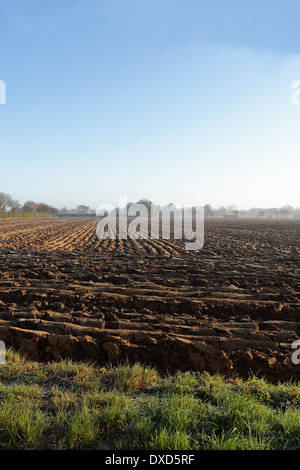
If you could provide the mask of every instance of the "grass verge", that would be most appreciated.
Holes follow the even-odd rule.
[[[44,364],[25,360],[20,354],[8,349],[6,365],[0,365],[0,449],[90,449],[123,450],[279,450],[300,448],[300,384],[291,382],[274,384],[253,376],[246,380],[238,379],[227,379],[219,375],[199,374],[188,372],[163,377],[155,369],[137,364],[101,368],[93,364],[63,360]]]

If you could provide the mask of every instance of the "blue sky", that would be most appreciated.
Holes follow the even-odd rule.
[[[131,202],[146,197],[156,203],[209,203],[215,207],[232,204],[239,208],[282,206],[286,204],[300,207],[299,175],[300,171],[300,106],[292,103],[292,82],[300,79],[299,2],[292,0],[205,0],[50,0],[1,0],[0,5],[0,79],[6,83],[6,105],[0,105],[0,189],[11,194],[22,202],[29,200],[42,201],[59,207],[85,204],[95,208],[102,203],[118,203],[118,197],[125,194]]]

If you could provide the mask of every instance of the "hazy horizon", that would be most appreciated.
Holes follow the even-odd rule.
[[[233,205],[240,209],[300,206],[298,179],[300,168],[300,142],[297,136],[300,123],[300,105],[292,104],[293,82],[300,79],[300,48],[297,21],[300,5],[294,0],[287,5],[283,0],[255,0],[246,4],[236,0],[184,1],[174,0],[129,0],[125,3],[120,0],[105,1],[55,0],[49,3],[39,3],[34,0],[7,0],[2,2],[0,39],[1,57],[0,80],[6,84],[6,105],[0,105],[0,144],[1,166],[0,191],[7,192],[23,203],[28,200],[41,201],[59,208],[65,206],[69,209],[83,203],[95,209],[101,203],[117,204],[119,196],[124,194],[134,202],[146,197],[156,203],[209,204],[213,207]]]
[[[25,204],[32,203],[37,205],[42,204],[46,204],[47,206],[60,211],[67,209],[68,211],[77,210],[79,206],[86,207],[88,211],[96,211],[99,205],[113,206],[115,208],[119,208],[124,209],[127,204],[133,204],[142,203],[143,201],[147,201],[153,205],[163,207],[171,204],[178,208],[191,205],[190,203],[182,203],[179,199],[171,201],[159,201],[152,198],[142,197],[136,200],[130,200],[124,195],[120,196],[120,198],[109,201],[105,200],[100,201],[96,206],[90,206],[82,199],[79,204],[73,204],[69,205],[63,204],[58,207],[52,205],[45,201],[38,198],[34,201],[27,198],[21,201],[14,198],[12,194],[5,193],[0,191],[1,194],[10,196],[13,201],[19,201],[18,210],[22,212],[22,208]],[[225,204],[213,205],[206,201],[207,202],[202,204],[192,203],[193,206],[201,206],[203,207],[208,206],[216,212],[220,209],[243,211],[247,212],[254,209],[265,210],[274,210],[286,208],[293,210],[300,211],[300,206],[293,206],[289,204],[285,204],[281,206],[252,206],[246,207],[238,206],[235,204]],[[10,211],[12,207],[8,204],[5,211]]]

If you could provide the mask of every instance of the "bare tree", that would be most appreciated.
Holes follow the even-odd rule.
[[[49,205],[41,202],[37,204],[37,212],[44,213],[49,213],[51,208]]]
[[[79,205],[76,207],[76,211],[81,214],[85,214],[88,213],[88,212],[90,208],[91,207],[83,205]]]
[[[9,208],[10,206],[12,212],[15,213],[21,206],[21,204],[19,200],[13,199],[12,199],[9,205]]]
[[[54,214],[59,211],[55,208],[49,205],[42,202],[41,202],[37,204],[37,209],[36,207],[37,212],[45,214]]]
[[[29,201],[25,202],[22,208],[22,211],[25,213],[30,213],[36,211],[38,207],[38,204],[32,201]]]
[[[11,205],[12,199],[11,195],[8,194],[4,192],[0,192],[0,211],[5,211]]]

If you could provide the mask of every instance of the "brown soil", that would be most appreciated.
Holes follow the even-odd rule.
[[[166,240],[98,240],[95,232],[97,219],[46,219],[41,220],[9,220],[0,222],[0,339],[31,359],[46,361],[61,357],[115,364],[128,360],[154,365],[161,371],[189,370],[247,376],[252,372],[275,381],[281,381],[300,378],[300,367],[292,363],[292,343],[300,337],[300,276],[299,247],[300,221],[274,221],[212,220],[205,224],[205,244],[202,250],[187,252],[182,241]]]

